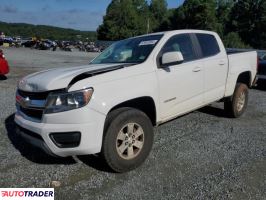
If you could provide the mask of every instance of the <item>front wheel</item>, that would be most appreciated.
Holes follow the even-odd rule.
[[[240,117],[245,111],[247,107],[248,101],[248,88],[246,84],[241,83],[237,83],[233,96],[229,99],[225,101],[224,105],[226,113],[231,117],[236,118]]]
[[[122,109],[120,112],[114,111],[117,114],[111,113],[110,114],[112,117],[107,118],[107,126],[103,141],[102,154],[106,162],[110,168],[116,172],[124,172],[129,171],[136,168],[142,164],[148,156],[153,144],[153,127],[150,120],[145,113],[138,110],[129,108],[130,109]]]

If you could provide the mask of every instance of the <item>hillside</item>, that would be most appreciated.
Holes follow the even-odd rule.
[[[52,40],[86,40],[87,37],[89,41],[97,39],[96,38],[96,32],[90,31],[82,31],[71,29],[62,28],[50,26],[42,25],[36,25],[21,23],[10,23],[0,22],[0,31],[5,33],[6,36],[14,36],[31,37],[35,37],[48,38]]]

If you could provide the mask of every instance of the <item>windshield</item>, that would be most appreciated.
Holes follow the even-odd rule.
[[[91,62],[91,64],[117,63],[141,63],[145,61],[163,35],[161,34],[157,34],[159,35],[140,36],[142,37],[132,38],[128,39],[117,42],[110,46]]]

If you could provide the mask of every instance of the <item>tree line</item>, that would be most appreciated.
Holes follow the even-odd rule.
[[[146,33],[163,31],[181,29],[198,29],[209,30],[218,32],[224,42],[226,47],[241,48],[251,48],[266,49],[266,0],[185,0],[183,4],[177,8],[173,9],[168,9],[166,0],[152,0],[148,1],[144,0],[112,0],[108,7],[107,6],[106,14],[103,19],[103,23],[97,30],[97,37],[101,40],[118,40]]]
[[[57,27],[41,25],[34,25],[22,23],[10,23],[0,22],[0,32],[4,32],[6,36],[10,36],[15,37],[13,36],[30,37],[34,37],[47,39],[56,40],[69,40],[73,41],[78,40],[87,41],[85,40],[91,41],[95,41],[96,39],[96,33],[92,31],[82,31],[70,29],[61,28]]]

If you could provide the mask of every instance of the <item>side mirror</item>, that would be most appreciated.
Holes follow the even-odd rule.
[[[182,63],[184,60],[183,56],[181,52],[166,52],[168,53],[164,53],[162,56],[161,64],[164,66],[168,65],[172,65]]]

